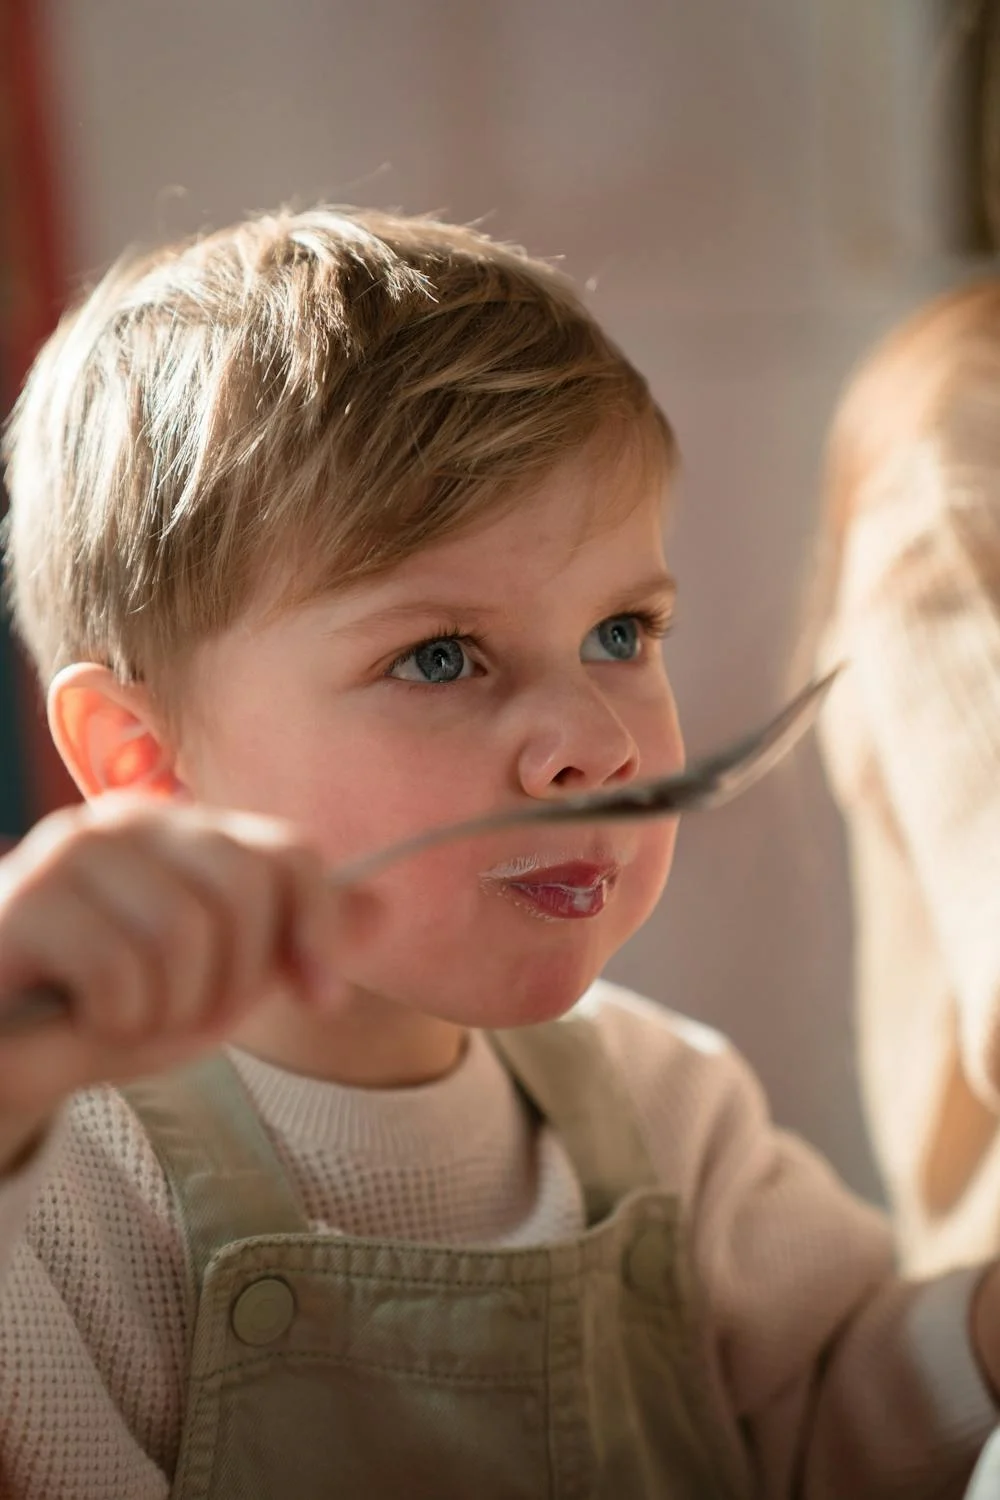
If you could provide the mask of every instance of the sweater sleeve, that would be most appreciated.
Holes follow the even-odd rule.
[[[188,1329],[182,1246],[170,1213],[169,1195],[150,1146],[121,1096],[108,1087],[77,1096],[28,1162],[0,1184],[0,1491],[3,1500],[88,1500],[98,1493],[128,1496],[130,1500],[166,1500],[183,1410],[184,1343]]]
[[[907,493],[865,512],[854,522],[845,561],[840,606],[840,634],[861,716],[867,727],[896,821],[911,857],[956,998],[963,1067],[972,1087],[993,1109],[1000,1109],[1000,507],[987,505],[978,495],[944,495],[931,472],[916,475]]]
[[[911,1500],[960,1500],[981,1448],[999,1418],[969,1338],[969,1305],[980,1271],[967,1271],[922,1284],[896,1277],[886,1218],[849,1192],[829,1166],[799,1139],[774,1127],[758,1080],[741,1057],[717,1035],[605,986],[606,1005],[600,1022],[634,1103],[660,1178],[683,1204],[711,1373],[721,1410],[751,1470],[751,1493],[765,1500],[877,1500],[890,1495]]]
[[[969,1335],[970,1302],[981,1268],[921,1284],[903,1281],[893,1273],[886,1223],[881,1216],[851,1195],[826,1164],[799,1140],[773,1128],[759,1087],[740,1059],[731,1054],[721,1060],[717,1113],[707,1139],[711,1164],[693,1212],[696,1267],[705,1295],[721,1378],[746,1438],[759,1493],[768,1500],[843,1500],[899,1495],[911,1500],[962,1495],[980,1449],[999,1417],[973,1352]]]

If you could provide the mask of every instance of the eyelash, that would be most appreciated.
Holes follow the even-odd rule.
[[[425,646],[441,641],[455,641],[465,648],[476,651],[484,650],[482,639],[473,633],[464,631],[453,621],[428,635],[407,648],[389,664],[386,670],[386,676],[390,675],[393,671],[407,661]],[[402,685],[422,686],[422,684],[412,683]]]
[[[469,650],[483,652],[484,645],[481,637],[463,630],[452,621],[411,645],[391,662],[384,675],[388,676],[425,646],[444,640],[454,641]],[[652,640],[661,640],[670,635],[674,625],[673,611],[665,609],[623,611],[619,614],[606,617],[606,619],[631,618],[638,622],[645,637]],[[423,684],[412,683],[403,685],[418,686]]]
[[[672,609],[658,609],[625,611],[625,616],[637,620],[642,628],[643,634],[654,640],[660,640],[670,635],[674,626],[674,617]],[[622,616],[611,616],[610,618],[619,618]]]

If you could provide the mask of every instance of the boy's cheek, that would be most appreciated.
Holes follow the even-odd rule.
[[[683,770],[686,758],[683,738],[673,698],[669,697],[643,727],[640,749],[641,754],[640,779],[676,774]]]
[[[677,834],[677,819],[664,820],[647,824],[637,857],[629,873],[633,876],[633,897],[636,909],[634,927],[638,928],[645,922],[657,905],[667,882],[672,864]]]

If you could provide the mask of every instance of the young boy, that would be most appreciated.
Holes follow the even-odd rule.
[[[804,1146],[774,1129],[749,1071],[721,1039],[597,979],[603,964],[652,911],[668,875],[675,829],[668,823],[514,831],[432,849],[338,895],[321,871],[432,824],[678,769],[682,744],[657,641],[669,625],[674,593],[661,550],[661,499],[675,456],[670,430],[640,378],[548,268],[469,231],[420,220],[322,210],[260,219],[114,270],[41,352],[8,434],[9,579],[18,624],[48,688],[51,731],[89,805],[46,819],[5,862],[0,903],[0,1006],[36,982],[60,984],[73,1001],[65,1017],[0,1033],[0,1493],[9,1500],[378,1497],[959,1496],[996,1416],[1000,1331],[996,1267],[915,1286],[893,1277],[885,1228]]]

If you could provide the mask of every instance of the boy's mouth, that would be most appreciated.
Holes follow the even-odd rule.
[[[544,866],[540,860],[527,857],[489,871],[483,878],[486,882],[514,900],[517,904],[539,916],[553,920],[574,920],[597,916],[602,912],[621,872],[621,865],[610,859],[577,859]]]

